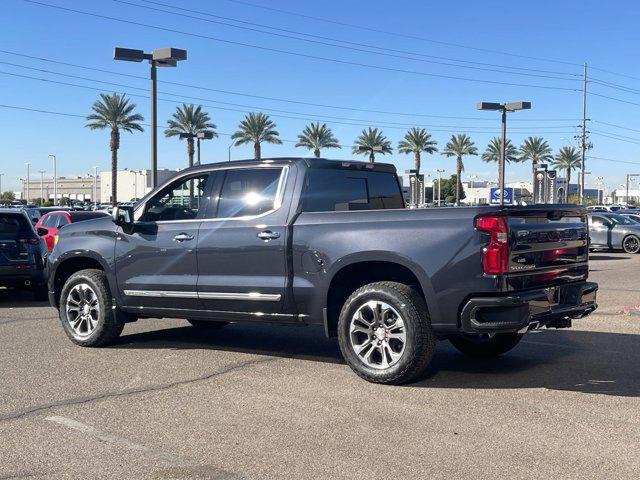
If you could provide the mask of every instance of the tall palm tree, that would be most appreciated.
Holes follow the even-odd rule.
[[[298,135],[298,143],[296,143],[295,147],[304,147],[309,150],[313,150],[315,158],[319,158],[321,153],[321,148],[341,148],[337,139],[333,135],[331,130],[324,122],[322,125],[318,122],[307,125],[303,131],[302,134]]]
[[[566,182],[564,192],[564,202],[568,204],[569,192],[569,188],[572,170],[579,169],[581,165],[581,156],[579,151],[575,147],[572,146],[568,147],[562,147],[559,152],[551,162],[552,166],[558,169],[564,169],[566,173]]]
[[[461,186],[461,174],[464,169],[464,166],[462,160],[464,155],[477,155],[477,149],[468,135],[464,134],[460,134],[456,135],[452,135],[450,140],[446,145],[443,154],[447,157],[456,156],[456,206],[460,206]]]
[[[239,130],[234,133],[231,138],[235,141],[233,145],[237,146],[250,143],[254,144],[254,158],[258,160],[261,159],[261,143],[264,142],[275,144],[282,144],[282,141],[278,138],[279,133],[276,129],[276,124],[270,120],[269,116],[260,112],[251,112],[239,123]]]
[[[532,163],[532,177],[533,185],[535,185],[535,181],[536,167],[538,163],[550,161],[553,160],[552,151],[547,142],[541,137],[527,137],[519,149],[520,157],[520,161],[530,160]]]
[[[110,128],[111,170],[112,170],[111,181],[111,201],[114,206],[117,204],[117,154],[120,144],[120,129],[133,134],[133,130],[143,131],[142,126],[138,123],[144,120],[143,116],[133,112],[136,107],[135,103],[129,103],[124,94],[113,93],[112,95],[101,93],[99,100],[95,101],[92,107],[93,113],[88,115],[86,119],[88,122],[85,126],[93,130]]]
[[[168,126],[164,133],[166,137],[172,137],[177,136],[181,139],[180,135],[186,136],[187,140],[188,166],[193,166],[194,152],[194,137],[199,133],[208,130],[212,131],[214,137],[218,136],[215,131],[216,125],[210,122],[209,114],[203,110],[201,105],[196,106],[187,104],[181,106],[177,106],[176,110],[173,114],[173,118],[167,122]]]
[[[352,153],[356,154],[369,155],[369,160],[371,163],[375,162],[375,152],[386,154],[392,152],[391,142],[376,128],[367,127],[367,129],[363,129],[360,135],[356,140],[352,149]]]
[[[486,162],[497,162],[498,166],[498,180],[500,186],[502,183],[502,174],[501,151],[501,138],[497,137],[493,137],[482,156],[482,160]],[[507,163],[515,162],[519,162],[518,151],[517,147],[514,146],[509,139],[505,139],[505,159]]]
[[[424,152],[430,154],[434,153],[438,151],[436,147],[437,143],[435,140],[432,140],[431,136],[423,127],[422,129],[414,127],[405,134],[404,139],[398,143],[398,149],[399,153],[408,154],[414,153],[415,171],[419,173],[421,165],[421,153]]]

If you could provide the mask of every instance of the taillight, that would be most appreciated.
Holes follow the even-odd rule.
[[[507,272],[508,258],[508,234],[506,221],[505,217],[499,216],[480,216],[476,218],[475,226],[477,230],[490,236],[490,243],[482,248],[482,264],[484,273],[490,275],[502,274]]]
[[[16,240],[20,243],[34,245],[39,245],[40,243],[40,239],[38,238],[24,238],[22,239],[21,239]]]

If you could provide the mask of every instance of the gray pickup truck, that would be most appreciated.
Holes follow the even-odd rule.
[[[595,309],[597,285],[588,281],[588,239],[585,209],[572,206],[491,207],[406,209],[393,165],[317,159],[286,158],[211,164],[186,169],[151,192],[134,207],[115,207],[113,217],[72,224],[61,230],[48,264],[50,303],[58,309],[63,328],[72,341],[83,346],[104,346],[119,337],[125,323],[143,317],[187,319],[195,328],[214,329],[238,321],[323,325],[327,336],[337,336],[345,361],[360,376],[372,382],[397,384],[417,379],[430,362],[437,340],[448,340],[465,355],[494,357],[514,348],[527,330],[543,327],[564,328]]]

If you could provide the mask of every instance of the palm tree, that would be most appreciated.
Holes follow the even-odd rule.
[[[520,161],[532,160],[532,171],[533,185],[535,185],[535,181],[536,167],[538,163],[549,161],[553,160],[552,151],[547,142],[541,137],[527,137],[519,149],[520,157]]]
[[[493,137],[481,157],[484,162],[497,162],[498,166],[498,179],[499,185],[502,185],[502,175],[501,152],[501,138],[497,137]],[[518,162],[521,160],[518,156],[518,149],[513,145],[509,139],[505,139],[505,159],[507,163]]]
[[[341,148],[337,139],[333,135],[331,130],[324,122],[322,125],[318,122],[306,126],[301,135],[298,135],[298,143],[296,143],[295,147],[304,147],[313,151],[316,158],[320,158],[321,148]]]
[[[477,149],[468,135],[464,134],[460,134],[456,135],[452,135],[450,140],[446,145],[443,154],[447,157],[456,156],[456,206],[460,206],[461,186],[461,174],[464,169],[462,159],[464,155],[477,155]]]
[[[398,143],[398,149],[399,153],[409,154],[414,153],[415,171],[419,174],[421,164],[421,160],[420,156],[423,151],[429,155],[438,151],[436,147],[437,143],[435,140],[432,140],[431,136],[423,127],[422,129],[414,127],[405,134],[404,139]]]
[[[566,179],[564,195],[564,202],[568,204],[569,192],[569,188],[571,176],[571,171],[575,169],[579,169],[581,165],[581,156],[579,152],[575,147],[571,146],[572,147],[562,147],[559,152],[551,162],[552,166],[558,169],[564,169],[566,173]]]
[[[210,118],[207,112],[203,112],[201,104],[194,108],[194,105],[183,104],[182,106],[178,106],[173,114],[173,118],[167,122],[168,126],[164,133],[166,137],[172,137],[177,136],[181,139],[187,137],[188,167],[193,166],[194,152],[194,137],[199,133],[208,130],[212,131],[214,137],[218,137],[215,131],[216,125],[210,122]]]
[[[254,144],[254,158],[258,160],[261,159],[261,143],[264,142],[275,144],[282,144],[282,141],[278,138],[279,132],[275,130],[276,124],[270,120],[269,116],[260,112],[256,113],[252,112],[245,116],[239,125],[239,130],[234,133],[231,138],[235,140],[234,145],[237,146],[250,143]]]
[[[370,126],[369,128],[363,129],[360,135],[356,140],[351,152],[355,154],[369,155],[369,160],[372,164],[375,160],[375,152],[386,154],[392,152],[391,142],[376,128],[372,129]]]
[[[95,101],[92,107],[93,113],[88,115],[86,119],[88,122],[85,126],[93,130],[110,128],[111,170],[112,170],[111,181],[111,201],[114,206],[117,204],[117,154],[120,144],[120,129],[125,131],[131,133],[135,130],[139,131],[143,131],[142,127],[138,122],[145,120],[139,113],[132,113],[136,107],[134,103],[129,103],[124,94],[115,93],[112,95],[101,93],[99,100]]]

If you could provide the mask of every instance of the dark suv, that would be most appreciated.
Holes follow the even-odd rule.
[[[44,260],[47,253],[42,241],[36,233],[30,220],[22,209],[0,209],[0,286],[24,288],[32,290],[38,300],[46,300],[46,290],[44,278]]]

